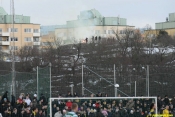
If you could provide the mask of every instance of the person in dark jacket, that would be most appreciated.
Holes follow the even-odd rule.
[[[23,117],[31,117],[31,113],[29,109],[26,109],[26,110],[23,115]]]
[[[32,112],[31,117],[38,117],[38,108],[36,108],[34,107]]]
[[[175,108],[175,94],[174,97],[171,101],[174,108]]]
[[[8,99],[7,100],[7,102],[9,102],[8,95],[8,91],[6,91],[2,97],[1,99],[1,103],[5,102],[4,101],[4,98]]]
[[[75,91],[74,96],[74,97],[78,97],[78,95]]]
[[[16,107],[15,109],[14,107],[13,112],[11,117],[19,117],[17,111]]]
[[[169,105],[169,100],[167,95],[165,95],[164,101],[165,105]]]
[[[66,96],[67,97],[72,97],[72,95],[69,90]]]
[[[41,93],[41,95],[39,101],[43,101],[42,102],[43,105],[47,105],[46,97]]]
[[[131,110],[129,116],[130,117],[135,117],[134,112],[135,111]]]
[[[14,108],[15,104],[15,97],[12,93],[11,98],[11,104]]]

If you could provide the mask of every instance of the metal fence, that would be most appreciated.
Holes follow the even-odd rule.
[[[109,96],[115,96],[114,79],[115,78],[116,78],[116,83],[120,85],[117,92],[122,96],[134,96],[136,92],[136,96],[148,96],[148,92],[150,97],[151,96],[155,96],[159,95],[163,96],[166,95],[173,96],[174,94],[173,90],[175,87],[175,80],[173,80],[175,77],[175,72],[174,74],[175,67],[166,65],[162,66],[149,66],[149,73],[146,67],[148,66],[140,66],[142,65],[136,66],[132,65],[128,66],[116,65],[116,67],[115,71],[114,70],[114,65],[89,65],[85,64],[84,66],[83,73],[83,78],[84,90],[85,96],[89,96],[93,93],[96,94],[100,92]],[[77,92],[81,97],[82,93],[82,69],[81,65],[76,67],[75,75],[72,75],[71,70],[71,69],[67,70],[67,73],[61,72],[65,74],[53,75],[52,76],[52,96],[57,98],[58,94],[62,94],[64,96],[66,95],[68,91]],[[114,71],[116,76],[114,77]],[[73,84],[73,87],[70,86]]]
[[[16,88],[16,94],[17,98],[21,93],[27,94],[25,93],[34,94],[38,92],[39,96],[42,92],[46,97],[50,97],[50,74],[49,67],[44,67],[46,68],[38,68],[38,73],[37,71],[33,72],[28,72],[30,73],[24,72],[15,72]],[[0,75],[0,95],[3,95],[5,91],[8,91],[9,96],[9,98],[12,93],[11,91],[12,89],[12,73],[10,72],[7,74]],[[39,87],[38,90],[37,92],[37,87]]]
[[[175,72],[175,67],[170,65],[154,66],[149,66],[149,74],[147,71],[146,66],[140,66],[142,65],[136,66],[132,65],[128,66],[116,65],[116,69],[114,71],[114,65],[104,64],[100,65],[96,64],[92,65],[88,64],[84,64],[83,71],[82,70],[82,65],[77,65],[74,70],[74,75],[71,68],[63,69],[60,70],[59,74],[52,74],[51,79],[50,78],[50,72],[49,67],[41,68],[38,69],[38,76],[37,71],[29,73],[16,72],[16,96],[18,96],[22,93],[27,93],[32,94],[37,93],[37,85],[38,87],[38,92],[39,96],[42,92],[46,97],[50,97],[50,80],[51,80],[51,87],[52,97],[58,97],[58,94],[66,95],[68,91],[75,92],[80,96],[82,96],[82,72],[83,74],[83,82],[84,88],[83,88],[85,96],[89,96],[93,93],[96,94],[100,92],[109,96],[115,96],[114,79],[115,77],[117,85],[119,83],[118,92],[121,96],[134,96],[136,92],[136,96],[147,96],[149,91],[149,96],[153,96],[162,95],[160,96],[168,95],[172,97],[174,93],[173,89],[175,89],[175,75],[174,70]],[[0,76],[0,95],[3,95],[4,92],[7,91],[11,94],[11,73],[9,72]],[[37,75],[38,77],[38,84],[37,81]],[[149,81],[145,80],[149,78]],[[136,87],[134,86],[136,81]],[[116,74],[114,78],[114,73]]]

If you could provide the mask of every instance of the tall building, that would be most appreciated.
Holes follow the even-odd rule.
[[[40,45],[40,26],[41,25],[37,24],[30,23],[30,17],[28,16],[19,15],[15,15],[14,22],[14,29],[12,26],[12,15],[8,15],[6,11],[1,7],[0,8],[0,49],[1,51],[9,53],[13,46],[13,42],[12,36],[13,38],[13,33],[14,31],[15,50],[19,50],[20,48],[25,46],[26,48],[26,49],[34,47],[39,47]]]
[[[167,17],[165,22],[163,22],[155,23],[155,28],[157,31],[160,30],[164,30],[168,32],[168,34],[175,37],[175,13],[169,13],[169,17]]]
[[[94,37],[98,37],[104,38],[102,37],[109,38],[116,38],[116,34],[114,33],[118,33],[120,35],[124,34],[126,29],[134,29],[134,26],[131,26],[127,25],[127,19],[118,17],[105,17],[100,14],[100,12],[94,9],[91,10],[81,11],[76,20],[67,21],[66,24],[61,27],[56,28],[55,31],[55,38],[61,40],[63,44],[67,44],[72,43],[75,41],[79,41],[87,38],[90,40]]]
[[[56,28],[65,28],[67,26],[65,25],[50,25],[46,26],[41,26],[41,36],[44,36],[49,34],[49,32],[51,32],[55,31]]]
[[[172,36],[170,37],[175,37],[175,13],[171,13],[170,12],[169,17],[166,18],[165,22],[163,22],[155,23],[155,30],[148,30],[150,29],[146,30],[145,29],[144,37],[153,37],[153,38],[157,36],[158,35],[160,30],[165,31],[169,34],[168,35]]]

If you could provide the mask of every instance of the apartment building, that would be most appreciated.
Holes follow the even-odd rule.
[[[171,35],[169,36],[175,37],[175,13],[169,13],[169,17],[167,17],[165,22],[163,22],[155,23],[155,29],[151,30],[145,30],[145,36],[154,37],[158,35],[160,30],[165,31],[169,34],[167,35]]]
[[[58,28],[55,29],[55,36],[58,39],[62,40],[63,44],[66,44],[74,42],[74,40],[80,41],[85,39],[87,38],[91,40],[93,37],[110,38],[116,38],[116,33],[120,35],[121,35],[125,34],[125,30],[128,29],[133,29],[136,27],[127,25],[127,20],[126,18],[116,17],[105,17],[100,14],[100,12],[95,9],[90,9],[92,10],[81,11],[76,20],[67,21],[66,26]]]
[[[47,35],[43,35],[41,41],[40,48],[45,49],[49,47],[51,43],[52,44],[55,43],[55,32],[48,32],[48,34]]]
[[[81,10],[80,15],[78,15],[76,20],[74,20],[66,21],[66,24],[64,25],[60,25],[53,30],[55,33],[55,39],[59,40],[63,44],[70,44],[75,42],[76,41],[78,42],[86,39],[87,38],[90,40],[92,40],[92,38],[100,38],[98,37],[105,38],[116,38],[116,34],[117,32],[120,36],[121,35],[125,34],[125,30],[128,29],[133,29],[136,27],[127,25],[127,20],[126,18],[116,17],[105,17],[100,14],[100,12],[95,9],[91,9],[91,10],[82,11]],[[50,39],[51,38],[47,38],[49,42]],[[44,33],[44,28],[40,30],[43,30]],[[45,37],[47,36],[43,36],[41,37]]]
[[[0,8],[0,50],[3,52],[9,53],[12,48],[13,50],[13,46],[15,50],[19,50],[21,48],[25,46],[26,49],[35,47],[39,48],[40,44],[40,26],[41,25],[37,24],[30,23],[30,17],[28,16],[19,15],[15,15],[14,22],[14,27],[13,29],[12,20],[12,16],[7,14],[5,10],[1,7]],[[14,41],[14,47],[13,44],[13,39]],[[13,37],[15,38],[12,38]]]

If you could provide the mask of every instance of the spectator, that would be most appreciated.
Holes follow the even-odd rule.
[[[152,116],[153,115],[155,114],[155,108],[156,108],[154,103],[153,102],[150,106],[150,111],[148,115]]]
[[[69,91],[68,94],[67,93],[66,97],[72,97],[72,95]]]
[[[158,110],[159,112],[162,105],[162,101],[160,96],[158,96],[157,104]]]
[[[103,111],[102,109],[102,113],[104,117],[107,117],[108,115],[107,109],[105,107]]]
[[[17,109],[15,107],[13,110],[12,117],[18,117]]]
[[[22,95],[20,95],[18,99],[18,101],[21,105],[23,102]]]
[[[67,113],[66,116],[72,117],[76,117],[77,115],[76,114],[78,111],[78,105],[75,103],[73,103],[71,109],[72,107],[72,111]]]
[[[16,100],[14,95],[11,95],[11,105],[14,106],[15,106],[15,100]]]
[[[135,117],[134,112],[135,111],[131,110],[129,116],[130,117]]]
[[[29,106],[31,102],[30,98],[28,97],[30,96],[26,96],[25,102],[27,103],[27,106]]]
[[[74,97],[78,97],[78,95],[75,91],[74,96]]]
[[[169,106],[167,104],[164,110],[163,111],[164,116],[165,115],[164,117],[169,117]]]
[[[165,105],[169,105],[169,100],[167,95],[165,95],[165,97],[164,101]]]
[[[27,108],[27,102],[26,104],[25,99],[23,99],[23,101],[21,105],[22,105],[22,108]]]
[[[67,106],[69,111],[70,111],[72,106],[72,103],[69,99],[67,103],[66,101],[66,106]]]
[[[31,114],[29,109],[26,109],[22,111],[22,116],[25,117],[31,117]]]
[[[38,108],[34,107],[32,113],[31,117],[37,117],[38,115]]]
[[[126,105],[127,110],[128,108],[130,111],[133,106],[134,108],[134,102],[132,98],[130,101],[129,99],[129,101]]]
[[[87,43],[88,43],[88,39],[87,36],[85,40],[86,42]]]
[[[5,102],[4,101],[4,97],[7,101],[8,103],[9,101],[9,100],[7,96],[8,95],[8,91],[6,91],[2,97],[1,99],[1,103]]]
[[[39,101],[41,101],[43,105],[47,105],[47,102],[45,97],[44,94],[41,93],[41,97],[40,97]]]
[[[33,101],[34,99],[37,100],[37,94],[34,94]]]
[[[52,111],[53,115],[51,116],[54,116],[57,111],[58,111],[55,103],[52,108]]]
[[[173,105],[174,109],[175,107],[175,94],[173,98],[171,101]]]
[[[57,107],[57,111],[54,115],[54,117],[62,117],[62,114],[60,110],[59,111],[59,107]]]

